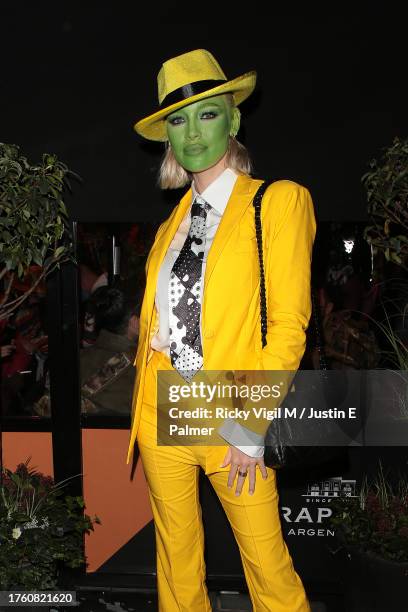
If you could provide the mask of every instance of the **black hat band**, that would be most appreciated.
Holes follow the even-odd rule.
[[[226,83],[226,80],[203,80],[188,84],[187,84],[171,92],[165,97],[160,105],[161,109],[174,104],[218,86]]]

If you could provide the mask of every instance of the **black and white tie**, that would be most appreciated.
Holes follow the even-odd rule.
[[[170,345],[170,357],[173,366],[188,383],[193,377],[203,364],[203,357],[200,331],[201,295],[202,274],[206,235],[206,222],[207,214],[211,207],[203,198],[196,196],[191,208],[191,224],[187,237],[171,270],[169,284],[169,323]]]

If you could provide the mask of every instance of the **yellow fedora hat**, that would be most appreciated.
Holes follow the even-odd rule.
[[[197,49],[181,55],[164,62],[157,77],[158,87],[159,110],[139,121],[134,126],[135,131],[146,139],[157,141],[168,141],[165,120],[166,116],[178,109],[205,98],[226,93],[232,93],[236,106],[245,100],[254,90],[256,81],[256,71],[250,71],[232,80],[228,80],[215,58],[209,51],[202,49]]]

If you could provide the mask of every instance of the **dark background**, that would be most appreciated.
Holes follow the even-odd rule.
[[[406,50],[405,20],[392,2],[388,8],[371,6],[359,15],[356,8],[299,14],[293,5],[277,10],[272,3],[230,4],[224,10],[218,1],[184,6],[177,3],[168,8],[153,3],[97,2],[38,2],[1,3],[1,141],[18,144],[33,162],[44,152],[54,153],[85,180],[82,185],[74,185],[74,196],[66,199],[73,218],[82,221],[162,221],[181,194],[175,192],[163,193],[155,185],[157,169],[164,145],[143,141],[132,129],[134,122],[157,109],[156,76],[163,61],[195,48],[205,47],[216,56],[229,79],[255,68],[258,73],[257,92],[242,104],[243,126],[239,136],[252,153],[257,177],[288,178],[304,183],[311,190],[319,220],[365,220],[366,200],[360,181],[371,159],[378,156],[396,135],[407,137]]]

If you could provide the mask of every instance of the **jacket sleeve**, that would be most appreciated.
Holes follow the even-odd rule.
[[[264,443],[263,436],[255,432],[248,429],[232,418],[227,418],[218,430],[218,434],[227,441],[230,445],[234,446],[246,454],[252,457],[260,457],[264,455]]]
[[[311,314],[311,268],[312,250],[316,232],[316,223],[312,199],[308,190],[302,186],[290,181],[279,181],[269,187],[264,196],[261,208],[264,251],[263,255],[267,306],[267,324],[266,345],[262,350],[263,370],[280,370],[285,384],[284,388],[288,390],[298,368],[306,347],[306,332]],[[259,436],[264,437],[270,421],[253,417],[246,420],[234,420]],[[272,410],[281,403],[283,397],[268,400],[268,409]],[[253,436],[255,443],[259,444],[257,436]]]
[[[265,263],[267,302],[267,343],[263,350],[263,362],[265,370],[297,370],[305,350],[306,332],[311,314],[311,265],[313,244],[316,232],[316,224],[312,199],[307,189],[290,181],[282,181],[276,199],[276,206],[274,197],[265,202],[265,241],[267,245],[264,257]],[[271,222],[276,207],[276,222]]]

